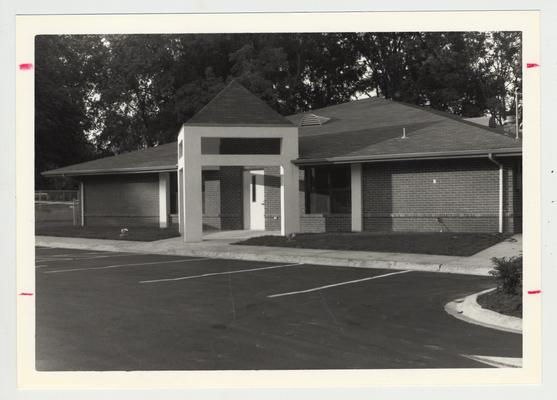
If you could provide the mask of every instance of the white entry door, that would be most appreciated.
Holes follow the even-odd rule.
[[[249,193],[246,193],[248,207],[245,208],[249,211],[249,229],[254,230],[265,230],[265,202],[264,179],[264,170],[251,170],[246,172],[246,177],[249,183]]]

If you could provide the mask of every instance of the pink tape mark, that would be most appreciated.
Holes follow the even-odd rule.
[[[22,70],[31,70],[33,68],[33,64],[31,63],[23,63],[19,65],[19,69]]]
[[[33,294],[34,293],[26,292],[22,292],[18,295],[23,296],[32,296]]]
[[[526,293],[530,294],[540,294],[541,292],[541,290],[531,290]]]
[[[528,63],[526,64],[527,68],[530,68],[539,67],[539,64],[535,63]]]

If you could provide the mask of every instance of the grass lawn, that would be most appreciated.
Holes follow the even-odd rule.
[[[500,289],[497,290],[478,296],[477,300],[478,304],[484,308],[503,314],[516,317],[522,318],[522,294],[509,294],[505,293]]]
[[[336,250],[358,250],[363,251],[409,253],[461,256],[469,256],[504,240],[511,236],[507,234],[475,233],[437,233],[383,232],[363,232],[361,233],[319,233],[297,234],[293,237],[269,236],[254,237],[234,244],[245,245],[302,248]]]
[[[101,239],[141,241],[153,241],[175,237],[179,236],[178,228],[173,228],[162,229],[155,227],[129,227],[126,235],[121,235],[120,227],[112,226],[90,226],[86,227],[74,226],[39,226],[35,228],[35,235],[66,237],[75,237]]]

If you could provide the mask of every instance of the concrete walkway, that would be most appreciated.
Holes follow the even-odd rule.
[[[205,235],[206,240],[198,243],[184,243],[181,237],[151,242],[140,242],[113,240],[37,236],[35,243],[38,246],[141,253],[190,256],[288,263],[297,263],[368,268],[416,270],[422,271],[478,275],[487,275],[492,268],[491,257],[499,257],[520,255],[522,247],[522,235],[518,234],[509,239],[470,257],[465,257],[399,253],[307,249],[238,245],[230,244],[241,239],[218,234],[212,237]]]

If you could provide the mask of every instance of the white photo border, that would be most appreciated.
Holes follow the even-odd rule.
[[[540,141],[540,68],[526,68],[526,63],[540,63],[540,16],[538,11],[478,11],[418,12],[395,12],[282,13],[95,15],[16,16],[16,64],[34,63],[34,37],[43,34],[102,34],[276,32],[359,32],[428,31],[521,31],[523,47],[523,175],[524,301],[523,368],[512,369],[423,369],[232,371],[40,372],[35,370],[35,315],[34,296],[17,296],[17,370],[18,386],[25,389],[142,388],[254,388],[359,387],[377,385],[492,385],[525,383],[535,384],[541,381],[541,296],[528,296],[527,291],[541,288]],[[26,292],[35,293],[34,268],[34,150],[34,75],[32,70],[18,69],[16,73],[16,142],[17,250],[17,293]]]

